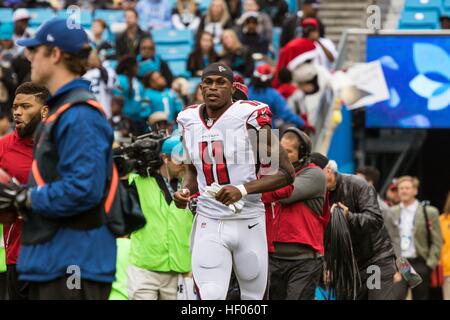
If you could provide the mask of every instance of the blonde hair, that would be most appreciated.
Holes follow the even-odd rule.
[[[194,15],[195,15],[197,8],[196,2],[193,0],[188,0],[189,4],[189,12]],[[184,0],[177,0],[177,4],[176,4],[178,12],[181,15],[184,11]]]
[[[408,181],[411,182],[414,188],[418,189],[420,185],[420,181],[416,177],[408,176],[402,176],[398,178],[396,183],[398,187],[401,183]]]
[[[226,36],[229,36],[233,38],[233,43],[235,43],[235,47],[231,48],[226,48],[224,44],[223,46],[223,49],[225,53],[229,52],[230,49],[234,50],[237,49],[241,49],[243,46],[238,37],[236,33],[233,29],[227,29],[223,31],[221,35],[221,39]]]
[[[228,20],[229,22],[230,18],[230,14],[227,6],[224,0],[212,0],[212,1],[208,9],[205,20],[206,23],[211,23],[212,21],[211,9],[214,3],[220,3],[222,6],[222,16],[219,22],[223,25],[225,25]]]

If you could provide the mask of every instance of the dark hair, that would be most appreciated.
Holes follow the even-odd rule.
[[[443,213],[450,214],[450,190],[449,192],[443,209]]]
[[[263,81],[260,79],[254,76],[251,79],[250,86],[252,86],[255,90],[256,91],[262,90],[267,88],[272,87],[272,78],[269,79],[265,81]]]
[[[292,81],[292,74],[290,70],[286,68],[284,68],[279,71],[278,78],[279,82],[284,84],[285,83],[291,83]]]
[[[140,46],[144,41],[150,40],[148,41],[150,41],[154,44],[155,44],[153,38],[151,36],[147,35],[143,37],[142,37],[139,43]]]
[[[18,86],[15,92],[15,95],[22,94],[28,95],[32,95],[36,96],[37,99],[44,104],[45,104],[48,99],[49,99],[51,95],[47,88],[41,85],[31,82],[25,82]]]
[[[196,69],[201,70],[206,67],[203,63],[203,55],[201,47],[201,39],[204,34],[208,34],[209,35],[213,38],[213,36],[210,32],[204,31],[201,32],[199,32],[197,38],[196,36],[196,41],[194,51],[190,54],[193,58],[192,62],[190,63],[194,65],[189,66],[190,71],[191,70]],[[209,63],[213,63],[217,61],[218,61],[219,57],[214,47],[214,43],[213,41],[213,45],[208,55]]]
[[[359,168],[358,168],[356,172],[357,173],[364,175],[365,179],[370,182],[376,187],[378,186],[378,183],[380,178],[380,174],[379,170],[374,167],[370,166],[364,166]]]
[[[151,84],[150,86],[151,79],[153,75],[156,71],[152,71],[147,73],[143,76],[142,81],[143,83],[145,88],[152,88]]]
[[[132,68],[138,65],[137,61],[135,56],[131,55],[125,55],[120,59],[116,68],[116,73],[119,74],[123,74],[127,76],[129,81],[128,96],[131,98],[133,95],[133,83],[132,79],[137,75],[133,74],[132,73]]]

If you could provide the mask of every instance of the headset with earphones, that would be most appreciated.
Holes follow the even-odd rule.
[[[312,149],[312,144],[311,140],[307,134],[299,129],[295,127],[289,127],[284,131],[283,136],[287,133],[290,132],[294,134],[298,137],[299,141],[299,145],[298,156],[299,160],[295,163],[292,164],[296,167],[304,167],[304,166],[309,164],[310,160],[310,156]]]

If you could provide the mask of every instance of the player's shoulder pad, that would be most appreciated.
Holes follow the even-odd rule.
[[[196,104],[187,107],[178,114],[177,118],[177,122],[183,125],[188,121],[194,117],[198,114],[198,111],[199,107],[203,104]]]

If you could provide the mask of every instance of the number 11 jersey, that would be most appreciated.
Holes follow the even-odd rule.
[[[237,101],[230,106],[213,124],[209,125],[203,116],[205,105],[195,105],[186,109],[179,114],[177,119],[187,154],[191,162],[196,167],[198,185],[200,194],[197,205],[197,214],[214,219],[249,219],[264,215],[264,207],[259,193],[243,197],[244,207],[239,213],[235,213],[228,207],[211,197],[205,196],[205,187],[215,183],[223,186],[244,184],[257,179],[257,172],[259,168],[259,162],[253,148],[257,132],[264,126],[272,124],[272,115],[270,109],[267,105],[254,101]]]

